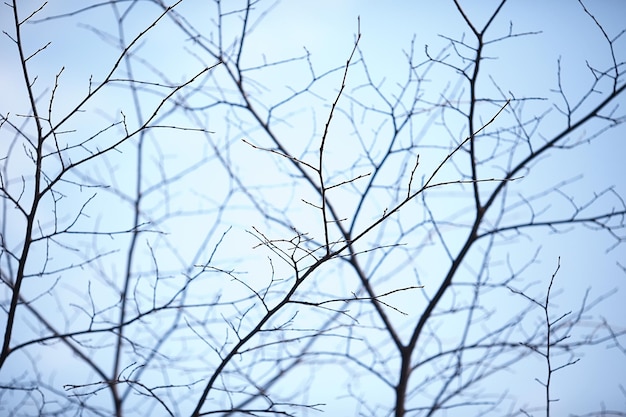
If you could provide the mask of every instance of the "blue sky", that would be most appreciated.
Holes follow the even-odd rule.
[[[319,242],[324,238],[318,210],[313,207],[318,198],[285,158],[253,148],[240,139],[261,147],[274,146],[248,113],[215,104],[216,98],[242,102],[222,65],[200,77],[177,102],[206,109],[192,113],[165,105],[154,123],[208,129],[210,136],[192,130],[154,129],[144,138],[143,221],[153,223],[141,237],[133,267],[134,291],[168,296],[214,254],[216,267],[231,270],[243,283],[216,274],[192,289],[191,299],[201,301],[221,295],[225,301],[250,296],[250,287],[262,292],[274,274],[277,292],[294,272],[269,251],[256,247],[255,229],[277,239],[292,239],[289,230],[256,210],[249,195],[270,215],[280,217]],[[359,21],[362,37],[358,46],[373,82],[388,99],[400,95],[409,70],[406,57],[412,46],[416,64],[425,60],[425,44],[433,56],[449,45],[449,39],[473,39],[451,1],[427,2],[325,1],[276,3],[246,39],[242,62],[249,98],[263,114],[274,105],[272,127],[293,155],[313,165],[330,106],[341,83],[342,69],[352,49]],[[604,69],[612,63],[604,36],[576,1],[512,1],[506,4],[487,38],[513,33],[539,32],[488,46],[478,93],[499,98],[495,85],[507,96],[537,98],[524,105],[525,116],[548,112],[532,139],[535,147],[566,125],[553,103],[563,104],[556,90],[559,58],[563,87],[572,103],[580,99],[592,79],[587,64]],[[554,308],[560,312],[576,310],[589,287],[591,300],[619,289],[594,310],[593,320],[606,317],[618,331],[626,329],[622,301],[626,249],[605,233],[569,226],[555,233],[543,228],[501,240],[492,248],[490,278],[497,280],[537,257],[512,285],[541,297],[560,257]],[[133,77],[161,85],[141,85],[141,111],[137,112],[126,81],[128,68],[122,65],[112,77],[118,79],[93,98],[61,129],[60,142],[71,147],[96,134],[96,139],[67,152],[66,161],[76,160],[116,140],[124,132],[121,124],[97,134],[124,116],[130,130],[150,116],[170,85],[183,82],[217,61],[166,18],[133,49]],[[49,272],[105,255],[79,268],[45,275],[46,280],[28,281],[23,291],[62,328],[82,328],[88,321],[84,313],[93,299],[105,319],[115,320],[115,304],[129,244],[126,234],[95,237],[81,234],[61,236],[57,245],[35,247],[29,266],[31,273]],[[42,113],[46,114],[56,75],[62,70],[51,117],[57,121],[85,97],[91,76],[95,85],[107,75],[119,52],[110,41],[119,36],[111,6],[100,6],[75,15],[24,25],[24,43],[31,53],[51,40],[51,44],[28,62]],[[551,152],[510,186],[510,199],[540,195],[533,207],[545,219],[562,217],[606,189],[612,188],[587,213],[619,209],[619,196],[626,196],[624,126],[620,126],[567,152]],[[401,211],[397,218],[375,231],[360,243],[362,250],[381,244],[403,243],[408,247],[384,258],[374,251],[363,260],[381,292],[408,285],[424,284],[423,294],[431,296],[449,262],[433,231],[408,234],[396,242],[398,231],[415,224],[424,213],[425,200],[440,220],[463,223],[467,220],[469,185],[439,188]],[[138,136],[99,159],[84,165],[59,185],[58,218],[67,226],[89,200],[74,226],[79,230],[120,231],[132,227],[132,202],[136,178]],[[365,140],[375,153],[383,150],[392,125],[382,112],[386,102],[366,85],[364,68],[356,62],[348,73],[346,93],[332,122],[326,156],[328,181],[341,182],[369,171],[362,152]],[[400,142],[414,144],[421,161],[415,179],[423,182],[452,145],[467,136],[467,123],[459,114],[439,112],[442,96],[458,99],[461,109],[467,99],[467,87],[450,67],[438,66],[426,73],[418,116]],[[555,376],[556,415],[583,413],[601,407],[625,409],[626,401],[618,386],[626,370],[623,353],[608,345],[576,353],[582,361]],[[368,414],[348,394],[348,387],[384,409],[393,392],[370,375],[354,378],[354,368],[325,363],[306,365],[303,379],[285,380],[284,390],[310,386],[309,401],[326,403],[326,415]],[[13,43],[4,35],[0,47],[0,113],[20,122],[29,111]],[[498,393],[501,384],[517,392],[501,408],[501,413],[541,403],[541,362],[530,358],[486,387]],[[363,182],[334,190],[331,198],[340,213],[359,230],[393,204],[395,194],[381,187],[355,220],[353,216]],[[338,262],[312,277],[303,288],[303,298],[349,298],[360,286],[348,267]],[[0,133],[2,161],[12,192],[18,193],[21,175],[31,184],[32,166],[18,146],[13,131],[3,126]],[[45,350],[32,349],[33,362],[51,386],[79,374],[73,356],[57,345],[53,362]],[[208,39],[217,39],[213,4],[184,0],[175,10]],[[622,31],[626,6],[618,0],[587,5],[611,37]],[[392,304],[409,315],[389,313],[399,328],[408,330],[426,301],[413,290],[391,296]],[[180,356],[181,344],[206,360],[182,362],[193,371],[216,361],[213,351],[188,334],[164,347],[164,353]],[[149,2],[136,2],[124,20],[127,42],[159,15],[160,9]],[[499,293],[485,296],[496,321],[505,319],[526,301]],[[400,154],[381,176],[380,184],[406,183],[413,154]],[[10,247],[18,249],[24,220],[6,204],[4,233]],[[362,335],[373,345],[381,343],[378,323],[365,303],[351,307],[364,326],[374,326]],[[220,317],[236,317],[239,312],[228,307],[191,313],[188,319],[218,322]],[[463,4],[470,18],[480,26],[495,2]],[[30,357],[16,354],[0,374],[3,383],[26,367]],[[225,46],[239,34],[241,18],[232,13],[224,19]],[[57,16],[76,9],[76,5],[51,0],[38,16]],[[325,322],[324,312],[305,310],[294,321],[304,328]],[[55,227],[52,200],[45,200],[38,218],[44,231]],[[25,312],[15,339],[27,339],[40,331]],[[443,226],[452,253],[457,250],[465,231]],[[453,180],[467,168],[459,156],[458,165],[445,167],[438,180]],[[471,279],[482,261],[478,249],[458,277]],[[317,76],[336,69],[285,105],[278,104],[309,84],[312,70]],[[506,215],[504,222],[523,222],[531,213],[522,205]],[[304,59],[254,70],[264,63],[279,62],[309,52],[311,67]],[[506,155],[481,171],[488,177],[498,175]],[[571,141],[583,140],[601,125],[591,124],[571,137]],[[488,103],[477,110],[486,122],[498,108]],[[11,34],[9,9],[3,5],[0,24]],[[458,337],[456,326],[441,327],[441,339]],[[502,115],[490,133],[512,121],[511,114]],[[531,333],[540,320],[531,314],[524,325]],[[260,3],[251,17],[254,22],[270,3]],[[618,40],[614,51],[623,61],[624,39]],[[109,369],[106,349],[94,354]],[[58,161],[50,157],[46,169],[59,170]],[[156,264],[161,278],[157,291],[153,282]],[[247,186],[247,195],[233,179],[234,174]],[[523,157],[524,148],[516,148],[512,161]],[[177,373],[183,382],[193,374]],[[332,340],[327,349],[344,345]],[[256,312],[243,325],[252,326]],[[175,179],[164,187],[164,177]],[[95,187],[75,187],[77,182]]]

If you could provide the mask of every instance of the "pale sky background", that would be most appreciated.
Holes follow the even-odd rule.
[[[205,263],[224,232],[230,229],[216,253],[217,265],[244,273],[249,286],[262,289],[269,279],[268,251],[250,249],[257,243],[249,232],[254,226],[274,237],[290,238],[285,229],[262,218],[241,192],[230,195],[233,185],[213,154],[207,139],[197,132],[162,129],[148,135],[144,189],[206,157],[207,164],[171,185],[167,193],[159,191],[146,195],[145,212],[157,220],[169,213],[172,218],[158,225],[167,236],[145,233],[134,272],[148,278],[153,267],[152,247],[161,272],[173,289],[185,276],[199,273],[192,265]],[[359,44],[372,79],[391,95],[407,77],[406,53],[414,40],[415,62],[424,61],[424,44],[434,56],[449,43],[443,37],[472,39],[451,1],[321,1],[284,1],[275,5],[246,41],[242,66],[251,67],[303,55],[306,47],[316,74],[343,66],[353,46],[359,17],[362,38]],[[591,81],[586,62],[603,69],[609,65],[609,50],[601,33],[576,1],[511,1],[507,3],[491,31],[491,38],[508,33],[510,21],[514,32],[542,32],[533,36],[512,39],[486,50],[485,71],[490,73],[503,91],[519,97],[548,97],[550,101],[528,103],[527,113],[546,111],[557,98],[557,59],[561,58],[562,84],[574,103]],[[539,298],[561,257],[554,308],[560,312],[575,310],[589,287],[591,301],[616,289],[616,293],[593,310],[595,319],[605,316],[618,332],[626,329],[624,300],[625,272],[616,264],[626,265],[626,246],[622,244],[608,251],[616,241],[606,233],[570,226],[567,235],[537,229],[492,250],[502,258],[491,274],[507,274],[506,258],[518,269],[539,252],[538,261],[525,270],[522,287]],[[24,26],[24,41],[30,53],[51,41],[49,46],[29,61],[31,77],[38,76],[35,88],[40,95],[39,108],[46,114],[55,76],[64,67],[55,96],[53,120],[59,120],[88,90],[90,75],[96,83],[106,75],[119,52],[94,32],[118,36],[110,5]],[[241,142],[242,137],[259,146],[272,146],[249,119],[239,119],[222,107],[209,107],[201,114],[203,127],[213,132],[211,141],[230,159],[234,172],[267,202],[316,239],[322,239],[316,211],[300,201],[316,198],[303,182],[293,187],[288,164],[273,155],[256,150]],[[30,280],[23,290],[30,298],[45,292],[57,278],[54,295],[40,297],[39,308],[68,329],[84,324],[85,318],[72,305],[84,305],[88,281],[103,306],[118,294],[102,278],[122,276],[127,238],[75,235],[61,242],[78,250],[53,245],[47,267],[51,271],[102,253],[110,253],[90,266]],[[559,189],[579,205],[611,186],[619,196],[626,196],[625,128],[621,126],[554,159],[544,158],[515,186],[527,196],[576,178]],[[111,185],[111,189],[77,189],[71,184],[60,184],[59,217],[66,225],[85,201],[96,195],[76,224],[77,230],[124,230],[132,225],[128,198],[133,193],[135,177],[134,140],[106,157],[87,165],[71,180]],[[618,388],[625,385],[626,357],[617,349],[602,345],[579,352],[579,363],[556,374],[554,382],[554,415],[577,415],[602,408],[626,411],[626,395]],[[160,73],[136,60],[135,77],[147,81],[177,83],[216,63],[166,18],[142,43],[136,54]],[[341,70],[324,79],[290,105],[277,108],[275,115],[287,120],[275,128],[296,156],[311,161],[329,109],[341,80]],[[350,369],[323,372],[320,365],[313,379],[286,381],[288,389],[311,383],[308,401],[326,403],[325,412],[299,415],[356,415],[361,410],[347,394],[348,385],[380,406],[390,406],[393,393],[387,386],[353,378]],[[103,90],[78,116],[69,121],[60,140],[72,145],[100,131],[125,114],[130,129],[137,127],[137,117],[128,89],[120,84]],[[0,374],[0,384],[7,384],[13,376],[36,369],[53,386],[84,373],[70,354],[58,347],[56,354],[33,348],[30,357],[15,353]],[[249,73],[259,86],[250,89],[252,101],[276,104],[310,82],[309,67],[302,61]],[[13,43],[4,35],[0,43],[0,113],[16,117],[29,112]],[[518,402],[506,402],[502,413],[541,403],[542,390],[534,378],[544,378],[542,363],[535,357],[494,379],[491,387],[514,387]],[[344,112],[333,121],[327,173],[334,179],[353,174],[347,165],[358,142]],[[311,282],[319,291],[346,298],[359,287],[345,266],[338,263]],[[208,38],[215,35],[213,6],[199,0],[184,0],[175,10]],[[623,30],[626,2],[614,0],[586,4],[611,37]],[[210,105],[212,97],[234,91],[219,67],[193,85],[203,87],[187,99],[188,105]],[[447,258],[433,248],[426,248],[414,266],[428,295],[437,289],[427,283],[447,268]],[[463,88],[451,69],[438,68],[430,73],[424,97],[435,102],[442,92]],[[435,139],[451,143],[448,135],[437,122],[425,133],[419,179],[438,161],[442,152],[428,148]],[[194,291],[196,298],[212,298],[219,288],[224,299],[247,296],[246,289],[223,276]],[[126,19],[129,39],[161,12],[149,2],[138,2]],[[430,204],[451,216],[465,207],[463,189],[440,190]],[[30,164],[23,152],[13,150],[10,160],[1,160],[17,191],[21,174],[28,178]],[[381,106],[381,101],[363,88],[363,73],[356,68],[348,77],[347,93],[373,106]],[[22,222],[8,204],[4,206],[8,246],[19,247]],[[572,208],[564,196],[540,200],[535,208],[549,218]],[[93,3],[50,0],[39,18],[61,15]],[[479,27],[495,2],[461,2]],[[413,293],[393,298],[394,306],[409,313],[425,299]],[[390,129],[371,114],[358,120],[361,133]],[[541,127],[546,136],[562,129],[563,121],[553,109]],[[514,296],[491,300],[503,314],[525,303]],[[181,111],[166,116],[161,124],[193,126],[194,121]],[[5,156],[15,134],[4,126],[0,131],[0,159]],[[339,211],[351,214],[355,198],[348,193],[335,199]],[[44,246],[35,248],[29,267],[37,274],[46,255]],[[15,340],[32,337],[27,314],[21,317]],[[360,222],[381,215],[385,201],[372,202]],[[145,118],[160,96],[144,91],[142,105]],[[2,4],[0,19],[2,29],[12,34],[10,9]],[[48,200],[39,219],[44,228],[52,227],[53,214]],[[321,315],[302,313],[297,324],[321,323]],[[613,195],[602,198],[597,209],[619,208]],[[393,241],[391,226],[367,238]],[[104,145],[122,132],[119,126],[98,137]],[[275,259],[276,277],[288,279],[290,270]],[[617,61],[624,60],[626,38],[616,43]],[[452,117],[449,130],[461,136],[464,126]],[[234,14],[228,22],[230,37],[240,29]],[[478,109],[486,121],[496,112],[493,106]],[[483,94],[493,96],[493,87],[485,76]],[[23,2],[22,18],[32,11],[35,3]],[[213,233],[206,248],[195,256],[210,229]],[[415,317],[392,316],[396,323],[411,323]],[[529,213],[521,208],[509,220],[524,219]],[[75,160],[88,154],[80,147],[70,153]],[[213,209],[222,200],[230,207],[222,214]],[[452,179],[457,172],[447,168],[441,179]],[[415,285],[410,266],[401,271]],[[391,273],[392,267],[384,265],[379,274]],[[147,280],[135,288],[151,290]],[[224,80],[219,92],[215,89],[216,80]],[[126,78],[122,67],[114,78]],[[341,103],[347,112],[349,101],[345,96]],[[257,13],[271,4],[260,2]],[[456,332],[453,325],[441,332]],[[185,344],[185,349],[206,348]],[[178,344],[167,349],[179,353]],[[418,201],[410,209],[419,212]],[[108,395],[98,399],[107,405]],[[619,101],[623,113],[624,96]]]

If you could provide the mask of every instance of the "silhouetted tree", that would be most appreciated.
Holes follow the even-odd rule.
[[[258,1],[97,2],[78,6],[54,2],[35,6],[14,0],[2,12],[4,82],[0,110],[1,271],[3,344],[0,356],[0,410],[8,415],[174,415],[317,415],[321,412],[376,416],[485,415],[555,415],[564,370],[582,366],[581,354],[611,347],[612,358],[624,359],[626,330],[618,315],[601,313],[612,292],[593,291],[597,279],[618,289],[623,276],[580,277],[564,268],[572,255],[571,240],[587,253],[592,235],[611,239],[604,248],[611,255],[623,250],[626,208],[622,177],[585,182],[578,175],[596,170],[601,161],[576,162],[576,151],[602,158],[601,140],[623,152],[624,93],[623,28],[610,28],[580,0],[577,5],[579,30],[603,38],[604,62],[588,61],[570,93],[570,72],[581,72],[555,55],[556,74],[543,74],[551,87],[527,91],[510,79],[515,61],[533,78],[531,50],[519,46],[542,38],[539,32],[503,26],[515,12],[506,0],[488,7],[450,2],[451,19],[437,51],[413,39],[405,53],[405,69],[392,71],[393,83],[380,76],[381,60],[361,45],[371,23],[344,22],[357,30],[351,46],[329,44],[346,55],[332,67],[316,64],[318,56],[305,48],[301,55],[281,54],[281,36],[267,37],[282,7]],[[626,414],[601,408],[603,399],[590,396],[588,413]],[[590,255],[589,263],[607,265],[606,257]],[[577,281],[589,289],[575,302]]]

